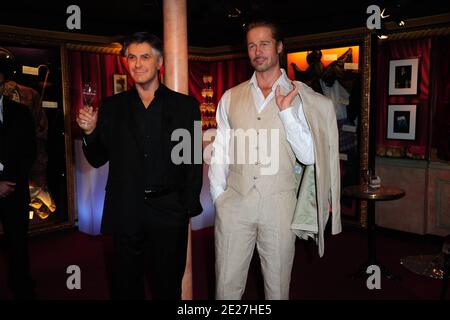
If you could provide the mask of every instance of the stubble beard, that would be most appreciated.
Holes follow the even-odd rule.
[[[135,83],[140,86],[142,87],[146,87],[150,85],[155,81],[158,81],[158,74],[156,73],[155,75],[151,77],[141,81],[135,79]]]

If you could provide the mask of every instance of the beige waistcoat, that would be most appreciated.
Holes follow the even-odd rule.
[[[229,169],[228,185],[243,195],[247,194],[254,186],[263,197],[272,194],[295,189],[297,185],[294,173],[296,158],[286,138],[284,127],[278,115],[279,110],[273,98],[261,113],[257,114],[251,91],[251,84],[247,81],[231,89],[230,107],[228,117],[230,126],[232,130],[230,144],[230,155],[231,163]]]

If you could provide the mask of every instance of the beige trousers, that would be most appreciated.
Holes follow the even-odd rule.
[[[279,193],[263,197],[259,193],[255,187],[244,197],[230,187],[216,199],[215,236],[216,272],[216,300],[231,300],[241,299],[246,285],[248,270],[254,250],[255,243],[259,254],[264,281],[265,298],[269,300],[289,300],[289,287],[295,250],[295,236],[290,228],[296,203],[296,196],[294,190]]]

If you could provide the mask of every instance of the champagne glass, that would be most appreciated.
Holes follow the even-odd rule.
[[[87,82],[82,84],[82,94],[84,102],[84,108],[91,114],[96,111],[96,108],[91,104],[94,102],[96,95],[96,85],[89,82]],[[87,129],[87,125],[88,125],[86,121],[82,121],[81,125],[80,123],[81,128],[86,129]]]
[[[84,83],[82,89],[83,101],[84,99],[85,106],[94,108],[92,105],[93,101],[94,102],[96,95],[96,88],[95,84],[94,84],[87,82],[88,83]]]

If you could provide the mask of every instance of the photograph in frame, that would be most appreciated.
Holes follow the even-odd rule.
[[[121,74],[114,74],[113,77],[113,94],[117,94],[123,92],[127,90],[127,75]]]
[[[390,61],[389,76],[389,95],[416,95],[418,92],[418,70],[419,58],[414,59],[394,60]]]
[[[389,105],[388,110],[387,139],[406,140],[415,140],[416,136],[416,113],[417,105]]]

